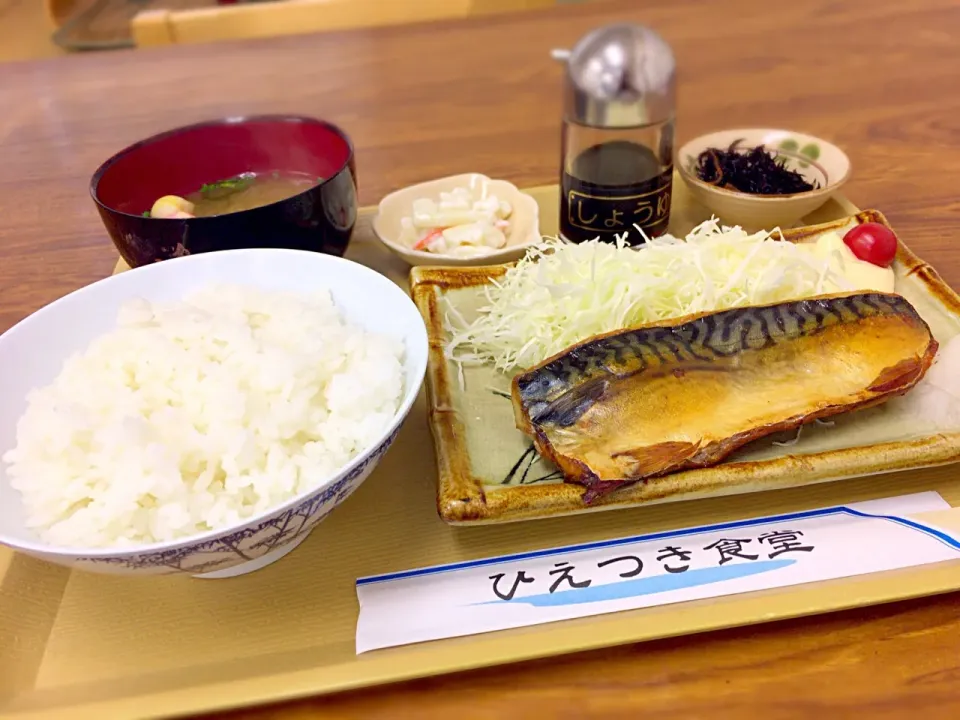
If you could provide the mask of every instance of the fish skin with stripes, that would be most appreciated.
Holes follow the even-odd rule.
[[[558,466],[566,481],[585,485],[584,502],[589,503],[624,485],[688,469],[713,466],[750,441],[827,417],[875,406],[914,387],[932,363],[939,347],[926,323],[906,299],[896,294],[869,292],[838,294],[694,315],[649,325],[615,331],[584,340],[513,378],[511,394],[517,427],[533,439],[538,452]]]

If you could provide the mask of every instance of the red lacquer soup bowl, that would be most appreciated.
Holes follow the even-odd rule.
[[[183,255],[242,248],[287,248],[343,255],[351,238],[357,214],[356,171],[352,144],[344,132],[328,122],[301,116],[253,116],[205,122],[176,129],[140,141],[116,154],[99,167],[91,180],[91,192],[101,217],[122,258],[131,268]],[[262,194],[269,178],[297,178],[295,193],[254,207],[245,208],[242,201],[231,199],[229,204],[212,208],[200,201],[196,216],[156,217],[150,215],[156,201],[168,195],[194,200],[208,191],[235,193],[234,188],[259,182],[260,202],[270,196]]]

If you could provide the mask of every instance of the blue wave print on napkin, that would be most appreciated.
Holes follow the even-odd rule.
[[[691,570],[683,573],[667,574],[644,578],[637,578],[622,582],[591,586],[587,588],[555,592],[515,598],[509,601],[499,600],[477,604],[527,604],[539,607],[572,605],[606,601],[659,593],[731,580],[771,571],[794,564],[794,559],[759,561]]]

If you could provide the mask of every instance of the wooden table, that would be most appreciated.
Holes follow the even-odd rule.
[[[349,129],[356,144],[362,201],[368,205],[402,184],[471,169],[529,186],[557,179],[560,68],[548,58],[550,48],[568,46],[595,25],[628,18],[654,25],[675,46],[680,69],[679,139],[723,126],[787,126],[832,138],[851,153],[855,177],[847,193],[860,207],[879,207],[919,254],[933,261],[951,285],[960,286],[960,216],[957,194],[960,187],[960,46],[956,41],[960,7],[955,0],[847,2],[807,0],[773,4],[767,0],[619,0],[480,21],[152,52],[123,52],[0,66],[0,330],[69,291],[109,274],[116,257],[90,201],[86,183],[100,161],[138,138],[175,125],[228,114],[287,111],[322,115]],[[385,718],[618,717],[786,717],[867,715],[876,718],[959,716],[960,703],[960,594],[920,601],[612,650],[243,713],[243,718],[381,717]]]

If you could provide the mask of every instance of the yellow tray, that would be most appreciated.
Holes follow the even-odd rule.
[[[354,582],[357,577],[437,564],[618,537],[929,490],[938,491],[952,506],[960,506],[960,475],[951,467],[876,476],[806,487],[490,527],[449,527],[438,518],[436,507],[436,468],[423,393],[398,439],[375,473],[292,554],[274,565],[240,578],[209,581],[176,576],[136,579],[76,573],[0,548],[0,718],[90,718],[162,716],[187,714],[331,692],[600,647],[780,619],[945,592],[960,588],[960,561],[889,573],[653,608],[373,652],[356,657],[354,641],[358,608]],[[349,255],[404,283],[409,269],[379,246],[370,231],[371,208],[362,212]],[[529,190],[540,202],[547,233],[556,214],[557,190],[553,187]],[[682,232],[698,213],[677,183],[675,231]],[[857,211],[841,198],[806,220],[819,223]],[[927,519],[960,532],[960,508]]]

